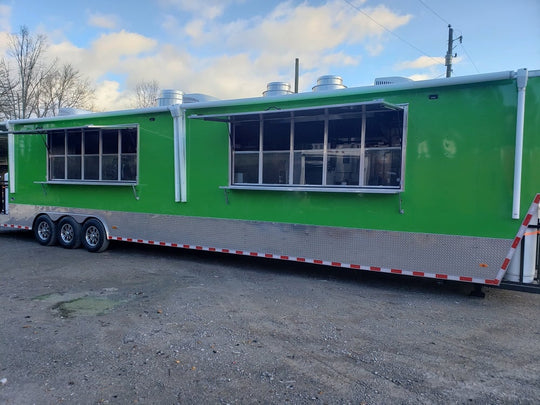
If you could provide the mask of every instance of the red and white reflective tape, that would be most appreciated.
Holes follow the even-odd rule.
[[[14,224],[0,224],[0,227],[15,229],[26,230],[30,230],[31,228],[27,226],[18,225]]]
[[[444,274],[423,272],[363,265],[333,261],[276,254],[215,247],[168,242],[116,236],[108,236],[109,240],[121,241],[153,245],[223,253],[290,261],[322,265],[334,267],[346,268],[393,274],[396,274],[445,280],[484,284],[489,285],[499,285],[507,269],[514,254],[525,234],[528,226],[534,215],[535,211],[539,209],[540,199],[540,194],[537,194],[527,214],[524,219],[507,255],[502,264],[496,279],[483,279],[465,276],[459,276]],[[12,224],[0,224],[0,225],[7,228],[31,230],[31,227]]]
[[[503,262],[500,269],[496,280],[498,285],[504,276],[505,273],[516,250],[519,246],[525,234],[526,234],[527,228],[536,211],[538,211],[540,202],[540,194],[537,194],[534,199],[523,221],[515,238],[514,239],[510,249]]]
[[[335,267],[370,271],[383,273],[396,274],[437,279],[442,280],[447,280],[494,285],[498,284],[497,280],[481,279],[470,277],[449,275],[445,274],[403,270],[401,269],[370,266],[317,259],[277,254],[216,247],[166,242],[125,237],[114,236],[109,236],[108,240],[130,242],[151,245],[163,246],[222,253],[265,258],[313,264]]]

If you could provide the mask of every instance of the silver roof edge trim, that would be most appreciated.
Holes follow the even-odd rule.
[[[243,105],[251,103],[267,103],[271,101],[276,103],[284,101],[306,100],[324,98],[330,98],[349,95],[381,93],[391,91],[427,88],[459,85],[495,81],[516,79],[516,71],[503,71],[499,72],[437,79],[431,79],[385,85],[373,85],[326,91],[324,92],[310,92],[298,93],[282,96],[273,96],[270,101],[267,97],[246,98],[208,102],[191,103],[183,106],[185,109],[190,110],[206,108],[229,107]]]
[[[272,102],[300,100],[307,100],[319,98],[330,98],[344,95],[381,93],[391,91],[437,87],[450,86],[504,80],[515,79],[517,71],[503,71],[497,72],[437,79],[432,79],[384,85],[370,85],[322,92],[311,92],[297,93],[284,96],[272,96]],[[147,113],[155,113],[168,112],[170,108],[166,107],[154,107],[83,114],[71,116],[35,118],[15,120],[6,121],[13,124],[30,124],[38,122],[49,122],[94,118],[100,118]],[[182,108],[191,110],[196,109],[239,106],[251,103],[268,103],[268,97],[259,97],[223,100],[194,102],[181,104]],[[540,76],[540,70],[529,71],[529,77]]]
[[[91,124],[87,125],[70,127],[41,128],[30,129],[26,130],[16,131],[11,130],[5,131],[0,131],[0,134],[28,135],[43,135],[49,132],[62,130],[79,129],[118,129],[137,128],[141,124],[135,123],[127,123],[129,124],[107,125],[95,125]],[[42,121],[40,121],[32,123],[38,123]]]
[[[47,122],[78,120],[92,118],[98,118],[115,117],[125,115],[134,115],[148,113],[154,113],[169,112],[169,105],[164,107],[153,107],[137,109],[124,110],[101,112],[96,112],[84,114],[65,116],[58,116],[37,118],[33,118],[13,120],[8,120],[9,124],[20,125]]]

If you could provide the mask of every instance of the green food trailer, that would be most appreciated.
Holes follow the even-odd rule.
[[[371,86],[345,88],[338,76],[323,76],[311,92],[291,93],[283,83],[270,83],[263,97],[228,100],[217,100],[169,91],[173,99],[163,98],[158,107],[111,112],[78,114],[7,122],[9,165],[4,211],[0,216],[0,227],[33,230],[38,243],[73,248],[81,246],[92,252],[104,251],[112,240],[295,261],[347,268],[498,286],[504,279],[518,284],[538,285],[538,239],[540,128],[540,71],[521,70],[421,81],[398,78],[379,79]]]

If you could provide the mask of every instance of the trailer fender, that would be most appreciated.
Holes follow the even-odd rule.
[[[71,217],[78,223],[82,226],[87,220],[93,218],[99,220],[103,226],[108,240],[110,237],[110,228],[107,223],[107,222],[102,216],[98,215],[78,213],[67,212],[63,212],[44,211],[36,215],[36,218],[42,215],[48,215],[53,222],[57,223],[63,218],[67,216]]]

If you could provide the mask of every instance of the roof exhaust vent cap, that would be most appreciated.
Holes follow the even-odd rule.
[[[290,88],[290,84],[285,82],[271,82],[267,84],[267,90],[263,92],[263,96],[267,97],[268,96],[280,96],[285,95],[292,94],[292,92]]]
[[[325,75],[317,78],[317,84],[311,89],[314,91],[323,91],[343,89],[348,88],[343,83],[342,77],[334,75]]]
[[[177,104],[182,104],[183,100],[183,92],[178,90],[166,89],[168,90],[162,90],[159,97],[157,98],[158,106],[163,107],[172,105]]]

